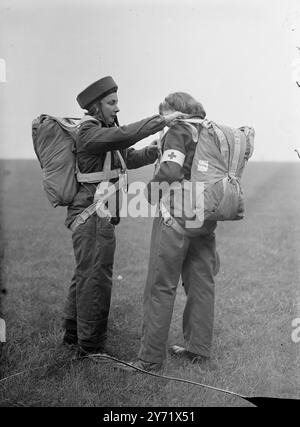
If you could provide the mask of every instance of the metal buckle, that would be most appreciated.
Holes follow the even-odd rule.
[[[236,177],[229,175],[228,175],[227,179],[229,180],[227,181],[233,184],[236,184],[237,180],[236,181]]]
[[[79,216],[76,218],[76,222],[80,225],[84,224],[85,223],[85,219],[81,216]]]
[[[126,170],[122,169],[121,168],[121,173],[119,175],[119,181],[123,180],[124,181],[123,188],[124,193],[127,193],[128,191],[128,175]]]
[[[164,218],[164,224],[169,227],[173,224],[173,219],[170,215],[169,217]]]

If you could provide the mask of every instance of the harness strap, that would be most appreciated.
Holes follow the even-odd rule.
[[[186,232],[186,230],[179,224],[175,218],[171,216],[171,215],[161,200],[160,203],[160,209],[165,226],[166,225],[171,227],[176,231],[186,236],[190,236],[190,234]]]
[[[189,129],[192,135],[192,138],[195,143],[199,142],[198,141],[198,132],[196,128],[189,122],[184,120],[181,121],[189,128]],[[195,123],[197,123],[196,121]]]
[[[103,166],[103,172],[107,173],[111,171],[111,151],[108,151],[106,154]]]
[[[80,127],[84,122],[89,121],[93,121],[98,123],[99,121],[95,118],[89,115],[87,115],[83,116],[80,120],[80,121],[77,126]]]
[[[224,133],[218,126],[213,123],[212,126],[219,140],[220,144],[221,153],[225,161],[228,159],[228,155],[229,151],[228,145],[226,137]]]
[[[177,119],[178,122],[182,122],[196,124],[203,124],[208,121],[207,119],[203,119],[195,117],[193,118],[181,119]]]
[[[198,142],[199,134],[198,130],[193,126],[191,125],[199,124],[206,128],[210,127],[210,122],[206,119],[195,118],[191,118],[189,119],[181,119],[177,121],[180,122],[181,122],[186,124],[189,128],[191,132],[193,140],[196,144]]]
[[[102,172],[103,176],[101,180],[104,181],[108,181],[111,179],[113,170],[111,168],[111,153],[110,151],[106,153],[106,154],[103,166],[103,170]]]
[[[104,172],[104,171],[100,172],[88,173],[83,173],[77,172],[77,180],[78,182],[87,183],[96,183],[102,181],[108,181],[112,179],[120,177],[119,176],[119,174],[123,171],[120,169],[115,169],[113,170]]]
[[[97,210],[102,211],[105,204],[105,203],[110,196],[116,193],[119,189],[123,187],[125,182],[122,178],[119,181],[111,185],[108,192],[107,191],[105,197],[103,197],[99,196],[99,197],[95,199],[94,203],[87,207],[84,211],[79,214],[71,224],[69,228],[73,233],[77,228],[78,226],[85,223],[92,215],[96,213]],[[105,212],[103,216],[109,217]]]
[[[96,203],[94,203],[89,206],[80,214],[79,214],[71,224],[69,227],[69,228],[73,233],[77,228],[78,226],[86,222],[89,217],[93,215],[96,211]]]
[[[120,152],[121,151],[116,150],[117,153],[121,164],[122,165],[122,169],[124,172],[127,168],[124,160]]]
[[[165,134],[164,130],[161,130],[159,133],[158,141],[157,142],[157,146],[159,151],[157,160],[155,164],[154,169],[153,177],[157,174],[160,167],[161,160],[162,156],[162,140]]]
[[[55,117],[53,116],[43,115],[39,117],[49,117],[53,120],[57,122],[63,129],[67,130],[72,129],[76,129],[78,126],[78,124],[73,124],[75,123],[71,121],[74,120],[79,120],[81,119],[73,118],[74,119],[64,117],[64,118]]]
[[[157,144],[159,151],[159,156],[158,161],[162,156],[162,140],[165,135],[164,129],[159,132],[159,136]]]
[[[120,152],[116,149],[122,168],[119,168],[111,170],[111,152],[107,152],[104,163],[103,167],[103,171],[99,172],[89,173],[85,173],[77,172],[77,181],[85,183],[96,183],[102,181],[109,181],[112,179],[118,178],[120,174],[126,172],[126,165],[124,160]]]

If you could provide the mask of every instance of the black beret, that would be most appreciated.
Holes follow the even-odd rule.
[[[100,100],[109,94],[115,92],[119,89],[117,85],[111,76],[107,76],[99,80],[98,80],[90,85],[79,94],[76,99],[79,104],[81,108],[85,109],[96,100]]]

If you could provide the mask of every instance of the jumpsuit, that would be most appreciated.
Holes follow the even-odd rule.
[[[116,243],[115,238],[115,226],[120,220],[117,214],[110,222],[94,213],[87,221],[76,228],[72,235],[72,239],[76,265],[75,270],[68,293],[64,311],[64,327],[67,333],[77,337],[79,345],[93,349],[103,348],[107,337],[107,327],[111,298],[113,267]],[[121,167],[116,150],[119,150],[126,164],[128,169],[137,168],[154,162],[158,155],[147,147],[141,150],[135,150],[129,147],[138,141],[163,129],[166,124],[162,116],[157,115],[129,125],[108,127],[101,121],[85,121],[80,127],[76,143],[78,166],[81,173],[89,173],[102,171],[107,152],[111,151],[111,170]],[[97,184],[84,184],[79,185],[79,190],[72,203],[68,208],[68,213],[65,223],[68,228],[78,215],[87,207],[92,204]]]
[[[219,259],[216,249],[215,234],[216,222],[206,220],[198,233],[189,235],[181,233],[166,224],[161,216],[154,219],[152,231],[149,263],[143,302],[143,316],[141,342],[138,358],[143,361],[151,363],[162,363],[166,356],[166,347],[178,283],[181,275],[187,299],[183,313],[183,333],[186,350],[206,357],[210,355],[213,331],[214,311],[214,290],[215,286],[214,277],[219,271]],[[162,141],[162,151],[163,155],[159,170],[148,185],[148,200],[151,204],[151,189],[152,183],[171,182],[179,182],[190,179],[191,168],[196,145],[192,139],[189,129],[183,125],[177,124],[168,131]],[[184,228],[184,211],[181,217],[174,217],[180,226]],[[171,216],[174,211],[174,207],[171,203]],[[169,156],[163,156],[168,151]]]

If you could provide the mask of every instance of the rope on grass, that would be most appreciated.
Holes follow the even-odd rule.
[[[296,405],[298,406],[300,403],[300,399],[288,399],[273,397],[264,397],[255,396],[249,397],[232,391],[219,388],[204,384],[194,381],[163,375],[152,372],[147,371],[140,368],[136,367],[129,363],[116,358],[112,356],[100,353],[80,357],[64,359],[63,361],[34,368],[11,375],[4,378],[0,379],[0,383],[21,375],[37,370],[55,366],[65,361],[72,362],[89,358],[96,358],[98,357],[111,360],[118,363],[118,364],[122,364],[148,375],[169,380],[174,381],[191,384],[196,386],[213,390],[219,392],[224,393],[238,397],[250,402],[251,403],[256,406],[265,407],[280,403]]]

